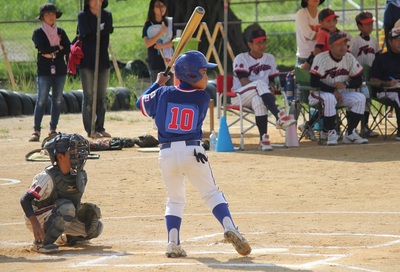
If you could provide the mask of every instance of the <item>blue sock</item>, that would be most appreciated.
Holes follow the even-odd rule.
[[[212,212],[217,219],[224,228],[229,227],[234,227],[232,218],[227,203],[221,203],[214,207],[214,208],[212,211]],[[224,222],[224,218],[228,218],[229,218],[228,223],[226,219],[225,220]]]
[[[182,218],[176,216],[168,215],[169,216],[165,216],[166,224],[168,235],[168,242],[174,242],[178,245],[180,244],[180,240],[179,235]],[[174,229],[176,229],[177,230],[172,232],[170,231]]]

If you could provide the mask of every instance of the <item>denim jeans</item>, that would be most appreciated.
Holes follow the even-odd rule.
[[[84,129],[89,137],[91,133],[92,117],[93,100],[94,96],[93,88],[94,84],[94,70],[85,68],[80,68],[80,74],[83,90],[82,113]],[[109,77],[109,69],[105,69],[103,70],[99,70],[98,76],[97,97],[96,103],[95,126],[94,131],[100,133],[105,131],[104,125],[106,109],[107,105],[107,98],[106,94]]]
[[[52,90],[51,101],[51,108],[50,113],[51,117],[50,122],[50,130],[56,130],[58,124],[59,118],[61,111],[61,104],[63,92],[64,85],[66,80],[66,75],[51,76],[47,76],[37,75],[37,93],[38,95],[34,112],[34,130],[41,132],[41,124],[45,110],[50,90]]]

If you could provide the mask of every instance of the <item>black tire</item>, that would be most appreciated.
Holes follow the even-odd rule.
[[[21,102],[22,108],[22,115],[33,115],[34,110],[34,106],[32,106],[31,98],[24,93],[19,92],[15,92],[15,93],[19,98]]]
[[[77,100],[75,95],[74,95],[70,92],[63,92],[63,96],[65,100],[68,107],[69,113],[78,113],[80,112],[80,108],[79,103]]]
[[[74,91],[70,91],[74,96],[75,94],[75,97],[79,105],[79,112],[83,111],[82,110],[83,96],[83,91],[81,90],[72,90]]]
[[[132,109],[131,102],[131,100],[134,100],[136,103],[136,98],[135,100],[136,95],[130,90],[128,88],[122,87],[117,87],[115,88],[116,92],[116,97],[118,98],[119,102],[120,110],[127,110]]]
[[[0,93],[2,94],[4,98],[7,103],[8,107],[8,116],[14,116],[21,115],[22,113],[22,104],[20,99],[18,95],[11,91],[0,89]]]
[[[26,93],[26,94],[30,99],[33,106],[33,109],[35,109],[36,105],[37,98],[37,94],[30,93]]]
[[[112,111],[119,111],[120,109],[120,105],[119,100],[117,96],[117,92],[115,88],[111,87],[110,86],[107,90],[107,108],[111,110]]]
[[[69,109],[66,101],[64,96],[63,94],[61,101],[61,113],[69,113]]]
[[[8,115],[8,106],[6,101],[2,94],[0,92],[0,117],[3,117]]]

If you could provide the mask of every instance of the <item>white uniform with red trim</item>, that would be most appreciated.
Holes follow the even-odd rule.
[[[271,93],[269,86],[269,77],[279,75],[279,71],[274,57],[272,54],[264,53],[262,57],[257,59],[253,57],[247,52],[237,55],[233,63],[234,71],[233,85],[232,89],[233,91],[241,94],[244,108],[245,107],[253,109],[255,116],[263,116],[268,114],[267,109],[261,97],[262,94]],[[237,75],[238,72],[248,73],[248,79],[252,82],[243,87]],[[234,105],[239,105],[239,98],[232,98],[231,103]]]
[[[351,40],[349,49],[352,54],[357,60],[361,65],[367,65],[371,67],[376,54],[380,52],[379,46],[377,40],[373,37],[370,35],[368,41],[363,38],[363,37],[359,35],[357,36],[356,36]]]
[[[333,59],[330,54],[330,50],[317,55],[314,59],[310,73],[318,75],[323,83],[332,86],[336,82],[346,82],[352,77],[358,76],[363,73],[363,69],[352,54],[348,53],[338,62]],[[365,110],[366,97],[361,93],[357,92],[353,89],[344,89],[339,90],[341,94],[343,103],[338,106],[345,106],[348,110],[358,114],[363,114]],[[337,101],[333,93],[323,91],[323,88],[320,92],[316,91],[310,92],[309,99],[309,103],[312,105],[317,104],[322,99],[324,112],[324,116],[328,117],[336,115],[336,109]]]

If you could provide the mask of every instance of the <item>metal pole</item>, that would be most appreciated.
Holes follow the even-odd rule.
[[[223,43],[223,61],[224,71],[223,86],[224,84],[223,91],[223,98],[224,96],[223,103],[223,116],[227,117],[226,116],[226,109],[227,101],[226,103],[227,97],[227,50],[228,30],[228,12],[229,0],[224,0],[224,35],[225,37]]]
[[[99,62],[100,41],[100,31],[102,4],[100,0],[98,0],[97,24],[96,42],[96,46],[95,67],[94,73],[93,92],[93,98],[92,109],[91,130],[91,135],[94,135],[95,131],[95,126],[97,99],[98,80]]]

